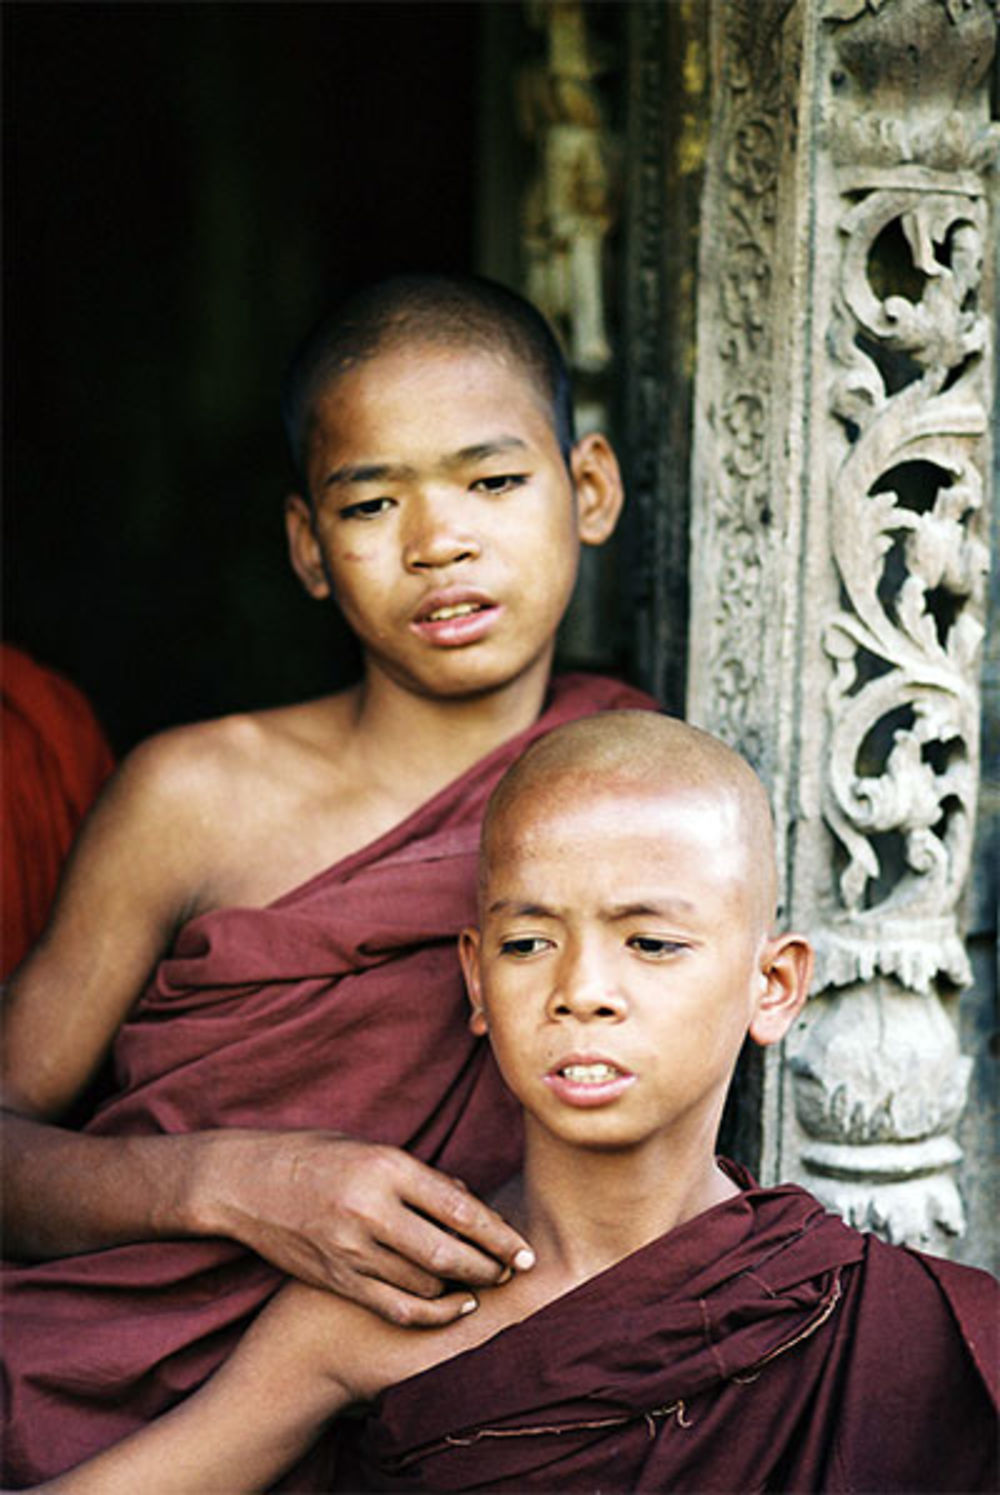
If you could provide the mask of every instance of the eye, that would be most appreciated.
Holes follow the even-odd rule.
[[[371,520],[394,506],[394,500],[384,497],[362,500],[345,506],[338,511],[338,517],[343,520],[352,519]]]
[[[540,936],[521,936],[500,941],[499,950],[500,956],[511,956],[515,958],[525,958],[538,954],[552,946],[552,942]]]
[[[681,942],[655,936],[643,935],[634,935],[627,940],[628,947],[635,950],[641,955],[654,959],[666,959],[683,952],[690,947]]]
[[[528,481],[528,474],[500,474],[479,478],[470,484],[471,491],[485,493],[491,495],[497,495],[505,493],[521,486]]]

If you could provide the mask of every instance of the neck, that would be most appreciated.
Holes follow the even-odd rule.
[[[523,1228],[541,1263],[577,1281],[590,1277],[655,1239],[740,1192],[717,1166],[714,1155],[714,1131],[695,1145],[650,1146],[632,1151],[595,1151],[565,1147],[544,1134],[540,1136],[529,1129],[526,1141],[523,1186]]]
[[[510,738],[527,729],[540,715],[548,686],[550,658],[546,657],[537,667],[500,688],[472,696],[440,697],[418,694],[402,686],[376,667],[369,667],[355,697],[355,741],[377,763],[381,772],[407,782],[417,778],[434,787],[442,787]]]

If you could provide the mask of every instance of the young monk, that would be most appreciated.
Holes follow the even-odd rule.
[[[209,1375],[286,1273],[353,1298],[398,1323],[442,1324],[459,1312],[444,1282],[481,1286],[533,1261],[523,1236],[479,1200],[518,1165],[518,1118],[482,1041],[467,1032],[455,937],[474,912],[474,864],[487,792],[520,748],[550,726],[617,704],[654,704],[618,683],[579,676],[549,682],[555,634],[574,587],[580,543],[600,544],[614,528],[622,498],[617,461],[602,435],[574,439],[567,372],[548,326],[522,298],[486,281],[434,277],[393,280],[357,297],[304,346],[287,384],[284,413],[303,481],[285,507],[291,563],[311,597],[336,600],[364,652],[363,680],[340,695],[170,731],[133,752],[104,795],[77,845],[48,931],[11,983],[4,1012],[6,1254],[30,1262],[4,1277],[5,1478],[20,1483],[53,1475],[153,1417]],[[115,1087],[81,1131],[58,1126],[110,1052]]]
[[[157,1424],[44,1489],[52,1495],[197,1495],[265,1489],[339,1408],[372,1401],[359,1476],[365,1488],[502,1491],[982,1491],[995,1489],[995,1414],[985,1382],[996,1321],[992,1278],[855,1232],[794,1185],[764,1190],[713,1153],[724,1097],[745,1035],[766,1046],[779,1040],[803,1007],[812,955],[802,936],[774,933],[775,867],[766,793],[743,760],[705,733],[647,712],[611,713],[562,727],[529,748],[492,795],[484,829],[477,927],[462,931],[461,951],[475,1034],[488,1034],[504,1078],[525,1109],[524,1176],[500,1201],[537,1252],[535,1270],[463,1298],[466,1314],[456,1324],[414,1333],[389,1324],[363,1307],[295,1283],[276,1297],[211,1382]]]

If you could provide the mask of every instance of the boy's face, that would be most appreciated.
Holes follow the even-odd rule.
[[[313,596],[333,594],[364,649],[369,667],[424,695],[458,696],[499,687],[527,672],[548,673],[556,629],[574,588],[580,540],[598,544],[612,530],[620,503],[616,464],[602,438],[586,438],[573,452],[576,489],[559,450],[546,405],[521,367],[483,352],[419,345],[383,351],[336,380],[318,400],[307,468],[315,514],[300,497],[288,501],[288,525],[294,565]]]
[[[559,780],[514,802],[494,828],[481,907],[481,930],[463,933],[462,958],[474,1010],[473,1031],[489,1033],[502,1074],[526,1108],[526,1124],[588,1148],[661,1148],[665,1163],[686,1149],[710,1158],[730,1075],[748,1029],[765,1044],[783,1035],[805,995],[805,986],[779,1011],[769,961],[792,937],[770,939],[753,888],[753,854],[733,801],[688,788],[666,793],[630,783],[606,786],[589,776]]]

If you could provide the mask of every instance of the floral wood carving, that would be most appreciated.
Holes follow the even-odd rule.
[[[989,324],[979,304],[985,215],[983,199],[962,192],[896,187],[862,193],[841,219],[843,251],[831,342],[834,372],[831,408],[842,424],[848,449],[832,484],[832,544],[845,604],[826,629],[825,646],[835,668],[828,699],[832,735],[825,815],[845,854],[838,881],[840,911],[821,947],[820,984],[840,984],[881,972],[924,992],[939,973],[958,986],[968,981],[968,966],[956,923],[957,905],[969,872],[978,770],[978,655],[983,633],[987,567],[983,483],[987,415],[982,368]],[[894,272],[910,294],[891,284]]]
[[[828,0],[820,7],[826,45],[818,72],[828,88],[817,145],[829,162],[826,247],[831,251],[826,345],[829,423],[826,448],[830,557],[839,598],[825,605],[821,637],[831,674],[827,688],[822,813],[833,840],[829,887],[819,895],[816,992],[789,1063],[799,1157],[815,1192],[857,1224],[942,1251],[963,1226],[963,1205],[951,1170],[962,1157],[953,1133],[964,1107],[970,1066],[959,1050],[951,997],[970,979],[958,916],[970,869],[978,775],[979,657],[985,620],[994,285],[983,255],[993,240],[987,167],[997,139],[986,118],[984,79],[995,40],[995,14],[984,0]]]

